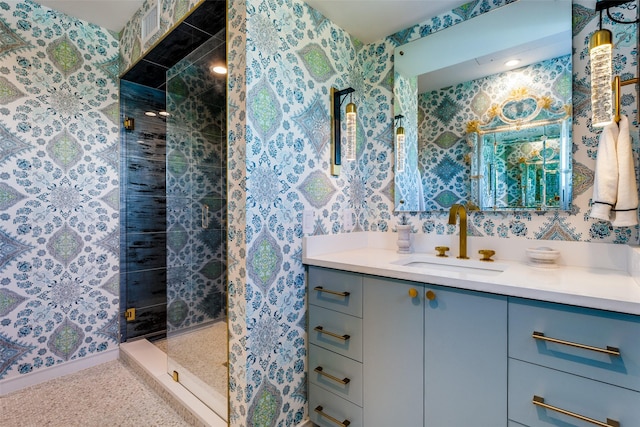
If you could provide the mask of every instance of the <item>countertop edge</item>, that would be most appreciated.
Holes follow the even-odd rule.
[[[573,292],[569,289],[556,289],[528,284],[507,283],[503,280],[482,280],[478,277],[474,278],[452,277],[435,273],[425,273],[413,271],[403,271],[398,268],[392,268],[386,263],[375,263],[375,258],[371,257],[369,261],[361,263],[355,262],[347,256],[341,256],[341,252],[330,254],[325,254],[317,256],[303,256],[302,263],[308,265],[396,279],[489,293],[511,297],[515,297],[617,312],[634,315],[640,315],[640,288],[632,278],[628,277],[617,271],[605,272],[599,271],[600,274],[604,274],[613,279],[613,284],[607,285],[602,285],[601,295]],[[623,293],[628,290],[634,298],[627,300],[607,295],[607,286]],[[585,277],[594,274],[586,270],[574,267],[570,270]],[[512,268],[516,269],[515,273],[526,274],[526,266],[518,266],[514,264]],[[373,254],[381,250],[370,250]],[[553,275],[553,270],[547,273]]]

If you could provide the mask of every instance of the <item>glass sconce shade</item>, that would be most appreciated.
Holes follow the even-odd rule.
[[[404,171],[405,167],[406,154],[405,153],[405,133],[403,127],[398,127],[396,135],[396,172],[398,173]]]
[[[344,159],[348,161],[354,161],[356,158],[356,138],[357,134],[356,125],[356,105],[352,102],[346,105],[346,143],[344,153]]]
[[[612,33],[608,30],[598,30],[592,36],[590,42],[591,86],[592,127],[602,127],[612,122],[613,118],[612,72]]]

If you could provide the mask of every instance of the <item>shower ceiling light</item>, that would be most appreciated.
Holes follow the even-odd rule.
[[[223,75],[227,74],[227,69],[225,66],[219,65],[215,65],[217,66],[212,66],[210,69],[212,72],[218,74]]]

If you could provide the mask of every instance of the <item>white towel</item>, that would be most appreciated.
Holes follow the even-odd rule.
[[[627,116],[621,116],[619,124],[619,133],[616,146],[618,169],[617,192],[617,197],[614,209],[616,218],[612,221],[612,225],[618,227],[626,227],[638,224],[637,212],[638,202],[638,194],[630,134],[629,131],[629,122]]]
[[[616,147],[616,143],[619,131],[616,122],[610,124],[605,126],[600,136],[596,161],[595,175],[592,200],[592,206],[590,216],[593,218],[610,221],[610,213],[617,200],[618,176],[618,165]]]

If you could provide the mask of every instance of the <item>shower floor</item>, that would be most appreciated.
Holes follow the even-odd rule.
[[[193,383],[195,394],[202,399],[200,393],[209,394],[212,390],[226,401],[228,394],[228,352],[227,325],[226,321],[220,321],[209,326],[153,342],[156,346],[168,355],[169,367],[178,371],[181,383],[186,382],[188,377]]]

